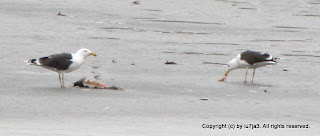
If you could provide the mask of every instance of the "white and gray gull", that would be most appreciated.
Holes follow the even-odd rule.
[[[79,68],[84,62],[87,57],[91,55],[94,56],[96,56],[97,55],[88,49],[83,48],[83,49],[78,50],[75,54],[73,53],[67,53],[55,54],[48,56],[35,59],[31,59],[27,61],[28,65],[33,65],[40,66],[47,69],[57,72],[59,75],[59,79],[61,87],[64,88],[64,73],[68,73],[73,71]]]
[[[225,72],[225,76],[221,79],[218,81],[225,81],[228,75],[232,70],[239,69],[241,68],[246,69],[245,82],[244,80],[245,84],[247,82],[246,80],[248,72],[248,69],[253,69],[252,83],[254,78],[256,68],[262,67],[268,65],[272,65],[277,64],[276,58],[274,58],[268,53],[263,53],[255,51],[247,50],[237,55],[237,57],[231,60],[228,64],[227,68]]]

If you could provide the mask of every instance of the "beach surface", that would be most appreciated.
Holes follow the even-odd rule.
[[[69,1],[59,0],[44,1],[40,0],[0,0],[0,23],[0,135],[7,136],[103,136],[107,135],[118,136],[206,136],[221,135],[232,136],[236,135],[257,136],[298,136],[302,135],[315,136],[320,135],[320,92],[319,88],[320,74],[320,2],[316,0],[249,1],[239,0],[164,0],[140,1],[140,5],[127,0],[88,0],[84,1],[76,0]],[[60,88],[58,73],[39,67],[26,65],[25,60],[63,52],[75,52],[81,48],[87,48],[97,53],[97,57],[88,57],[83,65],[77,70],[65,75],[67,88]],[[278,65],[262,67],[256,70],[255,81],[244,84],[245,70],[241,69],[230,72],[227,82],[218,82],[224,75],[227,63],[239,53],[246,50],[255,50],[268,53],[280,59]],[[71,87],[72,83],[89,74],[93,70],[98,70],[106,85],[120,87],[125,90],[86,89]],[[308,128],[287,128],[292,125],[308,126]],[[175,65],[166,65],[167,61],[178,63]],[[247,80],[251,81],[251,69]],[[210,129],[210,125],[216,127]]]

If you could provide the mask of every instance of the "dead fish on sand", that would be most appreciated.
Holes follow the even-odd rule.
[[[83,78],[79,80],[74,83],[74,87],[90,88],[93,89],[107,89],[118,90],[122,90],[124,89],[115,86],[111,86],[109,87],[101,82],[100,80],[96,80],[90,81],[91,80],[86,80],[86,78]]]
[[[100,78],[99,79],[100,75],[97,71],[92,71],[91,74],[86,77],[82,78],[79,80],[75,82],[73,86],[76,87],[88,88],[93,89],[107,89],[118,90],[122,90],[124,89],[115,86],[111,86],[109,87],[103,83],[103,82]]]

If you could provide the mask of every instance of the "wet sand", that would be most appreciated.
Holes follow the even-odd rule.
[[[33,0],[29,1],[1,0],[0,17],[0,27],[0,52],[1,69],[0,96],[0,135],[21,135],[25,136],[44,135],[48,136],[55,135],[77,136],[88,135],[126,135],[130,136],[195,135],[207,136],[216,135],[305,135],[314,136],[319,134],[320,120],[319,84],[320,52],[319,1],[274,1],[254,2],[219,0],[184,1],[180,0],[174,1],[169,0],[143,1],[137,5],[127,1],[110,0],[106,1],[47,1]],[[97,66],[106,84],[122,87],[125,91],[103,90],[89,90],[77,88],[60,88],[57,73],[38,67],[25,65],[24,60],[62,52],[74,52],[83,47],[88,48],[97,53],[98,57],[89,57],[81,68],[66,75],[66,84],[70,85],[92,70],[91,66]],[[239,53],[248,49],[263,51],[281,58],[278,65],[257,69],[254,83],[243,84],[245,70],[232,71],[226,82],[217,82],[223,75],[227,63]],[[310,128],[306,129],[271,128],[249,129],[210,129],[202,128],[202,124],[292,124],[300,125],[309,124]],[[178,65],[165,65],[167,61],[175,61]],[[56,16],[59,12],[67,16]],[[252,79],[250,70],[248,79]]]

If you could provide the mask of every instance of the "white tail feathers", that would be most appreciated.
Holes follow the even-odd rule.
[[[26,64],[29,65],[36,65],[30,61],[32,60],[25,60],[24,62],[28,63]]]
[[[27,63],[27,65],[41,65],[38,60],[39,59],[31,59],[29,60],[28,60],[23,61]]]

